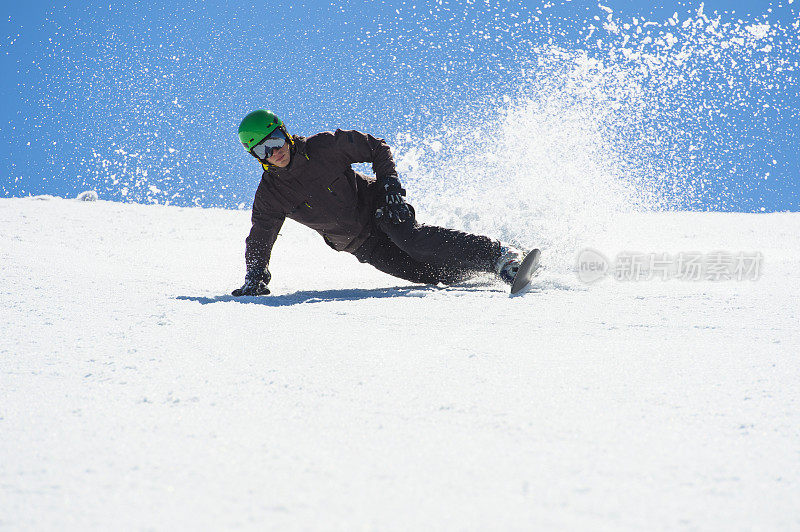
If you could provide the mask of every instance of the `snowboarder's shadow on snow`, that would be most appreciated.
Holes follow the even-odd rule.
[[[413,297],[424,297],[431,293],[449,289],[426,285],[417,285],[370,289],[346,289],[311,291],[299,291],[289,294],[281,295],[247,296],[236,297],[231,295],[221,295],[213,297],[191,296],[177,296],[176,299],[184,301],[195,301],[204,305],[213,303],[232,302],[247,304],[256,304],[273,307],[291,306],[306,303],[317,303],[343,301],[353,301],[378,298]],[[477,290],[485,291],[485,288],[460,285],[457,289],[470,291]]]

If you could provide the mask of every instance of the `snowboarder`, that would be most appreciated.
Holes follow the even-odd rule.
[[[489,238],[446,228],[420,224],[416,221],[414,209],[404,200],[405,192],[399,180],[390,149],[384,140],[353,130],[339,130],[320,133],[306,138],[289,134],[283,122],[271,111],[257,110],[243,118],[238,131],[239,139],[249,153],[261,163],[264,170],[256,192],[252,210],[252,228],[246,240],[246,273],[244,285],[231,293],[235,296],[267,295],[271,275],[268,268],[271,251],[285,218],[290,218],[317,231],[333,250],[351,252],[361,263],[367,263],[386,273],[412,282],[426,284],[453,284],[481,272],[493,272],[511,285],[525,254],[520,250]],[[355,172],[350,164],[371,161],[375,178]]]

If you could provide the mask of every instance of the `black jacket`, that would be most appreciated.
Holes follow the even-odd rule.
[[[317,134],[307,138],[294,136],[290,165],[285,168],[270,166],[265,169],[256,193],[252,213],[252,228],[246,240],[246,261],[248,276],[258,279],[264,278],[274,243],[285,218],[289,218],[320,232],[328,245],[339,251],[353,252],[370,236],[376,203],[376,179],[356,172],[351,167],[352,163],[371,162],[377,179],[386,179],[397,174],[389,146],[384,140],[356,131],[337,130]]]

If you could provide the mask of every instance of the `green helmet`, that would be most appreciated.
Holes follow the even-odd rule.
[[[270,111],[259,109],[248,114],[241,122],[239,126],[238,133],[239,138],[244,147],[249,151],[257,144],[259,143],[276,129],[281,129],[291,144],[291,139],[283,123],[280,118]]]

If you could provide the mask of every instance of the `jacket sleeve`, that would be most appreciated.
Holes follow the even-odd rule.
[[[334,134],[334,146],[339,155],[346,164],[366,162],[371,162],[376,177],[380,180],[391,176],[396,177],[397,173],[390,148],[384,140],[355,130],[345,130],[337,129]]]
[[[272,212],[265,207],[263,199],[264,187],[260,184],[254,201],[252,215],[252,228],[246,240],[245,260],[247,271],[247,278],[257,281],[263,280],[268,283],[270,278],[268,267],[273,246],[285,219],[284,214]]]

